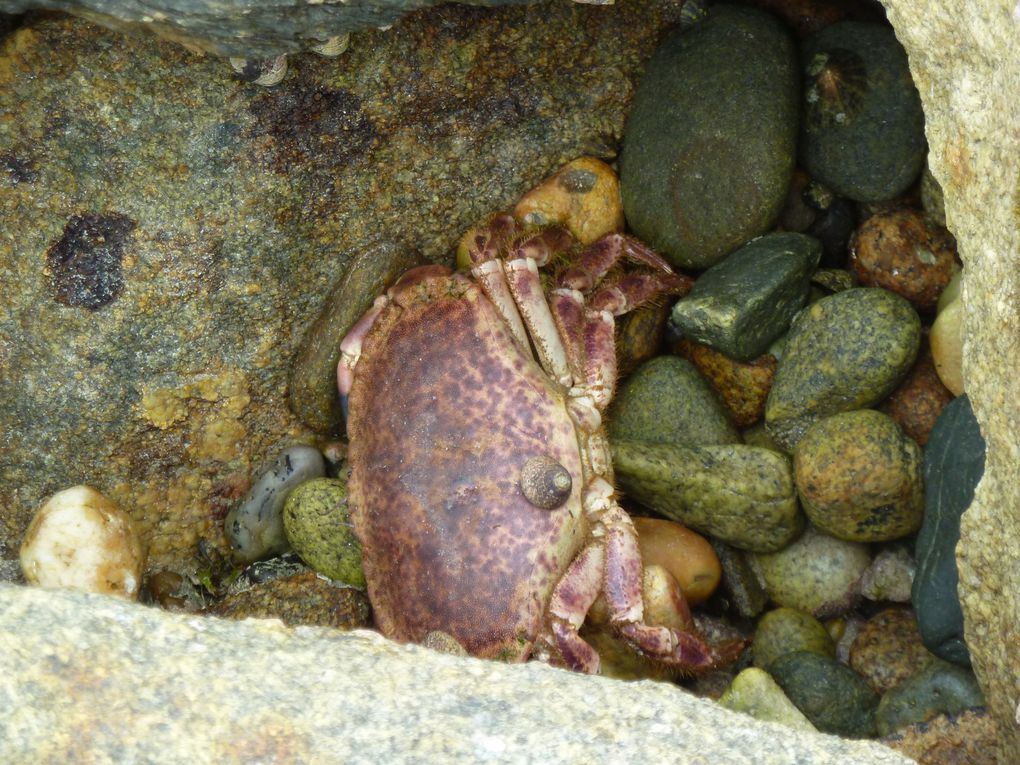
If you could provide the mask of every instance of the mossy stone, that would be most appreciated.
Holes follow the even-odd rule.
[[[879,735],[884,736],[894,731],[912,724],[925,721],[942,713],[957,713],[969,708],[981,706],[986,702],[972,670],[937,659],[933,661],[915,674],[884,694],[876,712],[876,724]]]
[[[825,297],[803,310],[793,322],[766,405],[765,418],[768,431],[784,448],[793,449],[810,425],[821,418],[841,412],[866,408],[880,401],[892,391],[913,365],[920,345],[921,326],[918,314],[906,299],[880,288],[854,288]]]
[[[967,396],[960,396],[946,406],[931,432],[924,453],[925,510],[923,522],[916,541],[917,568],[912,589],[912,600],[925,646],[939,657],[960,664],[969,665],[969,653],[964,639],[963,616],[957,590],[959,578],[955,552],[960,534],[960,518],[973,499],[975,489],[984,472],[985,444]]]
[[[859,410],[839,414],[817,421],[798,443],[794,455],[794,474],[802,506],[814,525],[838,538],[858,542],[883,542],[900,538],[916,532],[922,521],[924,491],[921,479],[921,452],[915,441],[904,434],[889,416],[874,410]]]
[[[768,667],[768,671],[799,710],[821,731],[851,738],[864,738],[873,736],[875,731],[875,710],[879,702],[879,696],[870,687],[865,679],[845,665],[832,658],[809,651],[798,651],[783,655]]]
[[[739,443],[741,438],[723,404],[694,364],[688,360],[674,356],[660,356],[643,364],[621,385],[608,414],[608,430],[611,437],[617,439],[671,444],[689,447]]]
[[[754,561],[770,597],[776,604],[801,610],[823,619],[843,613],[851,608],[859,599],[859,580],[870,564],[871,557],[866,545],[837,539],[820,531],[809,525],[803,534],[794,542],[777,553],[755,555]]]
[[[821,257],[821,244],[814,238],[798,233],[784,232],[762,236],[743,246],[703,273],[687,296],[677,302],[672,311],[672,323],[684,336],[705,344],[738,361],[748,361],[764,353],[775,339],[786,332],[793,317],[807,301],[811,276]]]
[[[301,484],[290,493],[284,505],[283,517],[286,534],[295,552],[319,574],[354,587],[364,588],[366,584],[361,561],[361,545],[354,533],[348,506],[346,481],[332,478],[318,478]]]
[[[798,118],[798,74],[794,44],[788,30],[773,16],[753,8],[722,5],[713,7],[696,26],[679,28],[657,48],[636,91],[625,129],[620,165],[621,187],[626,218],[634,232],[680,268],[707,268],[750,239],[768,230],[782,211],[795,159]]]
[[[786,456],[764,449],[737,444],[694,448],[620,440],[611,442],[617,484],[628,496],[663,515],[741,549],[763,552],[781,549],[797,536],[803,527],[803,518],[796,501],[790,462]]]
[[[810,175],[840,195],[860,202],[889,200],[905,191],[917,178],[924,165],[926,150],[922,105],[910,74],[906,53],[887,24],[845,21],[831,25],[805,40],[800,51],[805,79],[805,113],[802,121],[801,148],[803,164]]]
[[[764,668],[784,654],[802,650],[810,651],[826,656],[834,657],[836,650],[832,637],[821,622],[806,612],[786,607],[781,607],[764,614],[758,622],[752,646],[752,659],[754,666]]]

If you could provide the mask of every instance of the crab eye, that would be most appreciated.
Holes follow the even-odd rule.
[[[520,486],[524,495],[530,503],[539,508],[551,510],[560,507],[571,494],[572,482],[570,474],[565,467],[549,456],[543,455],[528,459],[521,471]]]

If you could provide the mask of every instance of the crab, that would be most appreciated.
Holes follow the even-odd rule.
[[[567,230],[555,227],[523,232],[512,217],[503,214],[465,236],[471,276],[435,264],[411,269],[380,297],[343,339],[337,376],[350,444],[349,502],[355,531],[362,543],[364,570],[377,627],[392,640],[421,643],[434,631],[454,637],[471,655],[513,661],[537,658],[588,673],[599,673],[600,656],[578,632],[595,600],[603,595],[611,629],[637,650],[658,661],[693,671],[712,668],[721,658],[698,634],[645,623],[642,595],[643,567],[633,523],[618,502],[602,417],[616,388],[614,318],[663,294],[684,294],[692,285],[642,242],[622,234],[609,234],[588,247],[557,274],[547,295],[538,269],[559,254],[577,249]],[[626,259],[643,269],[620,277],[617,265]]]

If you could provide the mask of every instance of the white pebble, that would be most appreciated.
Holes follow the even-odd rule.
[[[88,486],[76,486],[57,493],[44,503],[29,526],[20,550],[20,562],[26,580],[31,584],[48,587],[73,589],[136,599],[140,588],[145,556],[139,537],[130,518],[111,501],[95,489]]]

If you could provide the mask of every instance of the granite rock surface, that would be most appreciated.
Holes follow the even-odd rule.
[[[33,512],[50,493],[80,483],[96,485],[134,517],[148,543],[150,566],[189,570],[199,539],[222,550],[222,497],[237,476],[251,476],[284,446],[314,438],[287,407],[288,376],[307,330],[358,252],[393,246],[445,261],[463,230],[511,203],[565,161],[584,154],[612,157],[640,65],[676,10],[642,2],[606,9],[558,4],[482,10],[457,5],[423,12],[387,31],[356,34],[344,60],[294,56],[287,81],[269,90],[238,81],[223,64],[150,37],[128,37],[66,17],[36,17],[5,38],[0,49],[0,113],[18,117],[0,122],[0,279],[7,286],[0,300],[0,559],[12,560]]]
[[[956,238],[964,267],[963,294],[964,353],[963,372],[973,410],[987,444],[985,471],[970,508],[961,517],[961,539],[957,551],[965,633],[974,668],[1000,731],[1000,762],[1020,762],[1020,726],[1016,699],[1020,698],[1020,666],[1015,649],[1020,632],[1020,512],[1020,376],[1015,374],[1020,356],[1020,135],[1014,128],[1020,119],[1020,59],[1014,54],[1020,44],[1020,11],[1013,2],[982,2],[979,12],[950,3],[886,0],[887,14],[908,54],[912,75],[924,105],[931,171],[943,189],[948,227]]]
[[[534,762],[536,758],[559,762],[682,762],[736,765],[844,765],[908,765],[909,760],[873,742],[855,742],[760,722],[693,697],[669,683],[629,683],[579,675],[537,664],[514,666],[436,653],[420,647],[398,645],[369,632],[344,632],[313,627],[287,628],[275,620],[232,621],[170,614],[104,597],[0,585],[0,700],[6,713],[0,718],[0,761],[10,762],[246,763],[256,761],[286,763]]]

